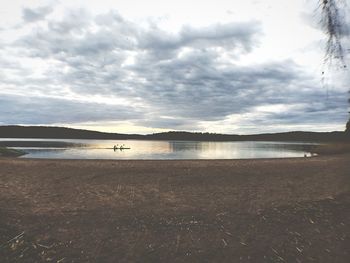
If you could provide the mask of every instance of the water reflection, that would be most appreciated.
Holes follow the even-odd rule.
[[[29,139],[0,139],[0,145],[13,147],[25,150],[28,154],[21,158],[47,158],[70,159],[238,159],[261,158],[272,158],[301,157],[310,152],[311,143],[293,142],[212,142],[186,141],[151,141],[129,140],[120,141],[116,140],[75,140]],[[123,145],[131,149],[118,150],[114,151],[114,145]]]

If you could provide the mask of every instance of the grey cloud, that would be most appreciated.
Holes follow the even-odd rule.
[[[94,25],[94,18],[89,15],[85,10],[76,10],[70,12],[60,21],[48,21],[48,27],[38,27],[29,34],[16,41],[15,45],[29,52],[29,56],[45,58],[52,57],[59,59],[80,56],[89,56],[98,53],[104,53],[113,52],[118,49],[123,51],[133,49],[136,44],[136,35],[134,35],[134,26],[122,21],[116,25],[99,27],[97,31],[91,31],[90,25]]]
[[[8,59],[3,55],[2,56],[0,52],[0,68],[3,70],[9,69],[13,70],[17,70],[21,67],[19,62],[17,61],[12,61]]]
[[[214,52],[199,51],[191,53],[184,57],[165,62],[154,62],[153,66],[151,67],[137,65],[136,69],[139,75],[148,80],[148,83],[135,87],[144,99],[149,100],[150,104],[160,107],[163,111],[168,112],[171,116],[176,111],[181,115],[196,118],[200,118],[213,119],[222,118],[232,113],[240,113],[255,105],[261,101],[266,100],[270,92],[273,91],[275,103],[279,100],[286,99],[287,88],[291,89],[292,85],[305,77],[296,67],[296,65],[288,61],[276,64],[266,64],[248,68],[231,65],[225,69],[220,68],[220,63],[216,61],[218,54]],[[178,105],[175,109],[168,106],[170,105]],[[282,99],[277,99],[279,95]],[[284,64],[290,64],[286,67]]]
[[[128,23],[116,10],[112,10],[107,13],[103,14],[100,14],[96,16],[95,20],[98,25],[106,26],[108,27],[126,23]]]
[[[345,124],[348,119],[348,117],[341,108],[336,109],[338,110],[330,110],[322,111],[311,113],[302,111],[290,112],[281,113],[267,114],[260,118],[252,120],[246,120],[245,123],[252,126],[258,127],[261,129],[267,129],[271,127],[282,126],[286,127],[291,127],[295,126],[297,128],[289,128],[289,130],[299,130],[298,126],[301,125],[313,126],[314,130],[318,130],[319,131],[330,125],[336,125],[343,124],[345,130]],[[286,131],[286,129],[283,130]]]
[[[270,104],[270,105],[279,104],[289,105],[300,104],[314,113],[305,112],[303,108],[297,112],[300,122],[309,118],[320,122],[327,120],[326,116],[331,117],[332,114],[324,114],[336,111],[338,115],[335,119],[339,121],[346,116],[346,100],[343,92],[332,97],[332,104],[328,103],[324,92],[316,87],[317,83],[307,76],[294,64],[289,61],[272,64],[259,65],[247,68],[233,66],[226,70],[218,70],[204,59],[202,64],[198,66],[198,60],[194,60],[197,64],[193,69],[191,63],[186,63],[167,69],[158,68],[154,70],[159,75],[159,79],[153,79],[148,87],[152,92],[144,91],[141,96],[165,115],[174,116],[186,120],[195,120],[214,121],[221,120],[232,114],[239,114],[253,111],[256,106]],[[279,114],[269,114],[269,120],[283,120]],[[194,73],[186,75],[185,71],[194,71]],[[160,80],[162,78],[172,81],[167,82]],[[313,103],[317,100],[322,107]]]
[[[309,92],[297,94],[294,94],[293,98],[282,100],[286,106],[297,106],[295,107],[291,107],[289,110],[277,112],[262,112],[260,118],[245,120],[247,126],[265,127],[265,128],[278,126],[286,126],[291,127],[300,125],[315,126],[315,128],[319,130],[328,125],[345,124],[348,118],[348,115],[346,111],[347,105],[345,93],[338,91],[333,91],[327,96],[325,91],[310,90]],[[271,101],[268,105],[274,105]],[[266,100],[267,103],[270,100]],[[289,92],[288,96],[290,96]]]
[[[37,21],[42,20],[53,11],[53,8],[49,6],[44,6],[33,9],[31,8],[23,8],[22,13],[22,17],[25,22],[33,22]]]
[[[36,28],[35,31],[18,41],[18,45],[32,50],[34,56],[40,56],[41,49],[44,48],[42,52],[44,57],[50,55],[52,56],[60,52],[65,52],[72,55],[89,53],[93,52],[110,51],[115,49],[132,50],[141,50],[158,52],[163,49],[175,51],[183,47],[207,48],[218,47],[224,47],[233,49],[240,48],[249,52],[256,42],[256,37],[261,31],[260,27],[258,22],[218,24],[210,27],[200,28],[184,27],[179,33],[171,34],[162,30],[155,26],[145,29],[131,22],[124,20],[118,13],[112,12],[92,18],[84,9],[68,13],[62,21],[48,21],[48,28]],[[88,27],[94,23],[98,28],[97,31],[92,32]]]
[[[142,117],[142,112],[131,107],[125,108],[118,105],[108,105],[100,103],[95,103],[79,101],[73,101],[69,99],[65,99],[41,97],[25,96],[3,95],[0,98],[0,112],[1,110],[0,122],[10,124],[43,124],[66,123],[75,123],[93,121],[114,121],[135,120]]]
[[[47,31],[42,30],[43,33],[55,34],[56,38],[60,36],[64,38],[73,34],[81,35],[91,24],[93,17],[84,9],[75,9],[77,10],[72,10],[66,13],[62,20],[48,20],[48,27]]]
[[[187,26],[184,26],[178,34],[174,34],[168,33],[156,27],[152,27],[149,31],[144,32],[142,41],[140,41],[140,48],[153,50],[152,49],[160,50],[158,49],[178,49],[182,47],[210,48],[217,47],[228,47],[235,48],[240,47],[246,51],[250,51],[254,45],[256,38],[254,37],[262,32],[258,22],[247,22],[245,23],[235,23],[219,24],[201,28],[195,28]]]
[[[202,47],[206,45],[210,46],[215,45],[223,47],[235,47],[240,44],[246,51],[250,51],[255,46],[258,39],[254,37],[261,33],[261,28],[259,23],[255,21],[251,22],[219,24],[207,27],[202,29],[198,29],[189,27],[184,27],[181,33],[182,37],[184,43],[190,43],[194,42],[198,46]]]

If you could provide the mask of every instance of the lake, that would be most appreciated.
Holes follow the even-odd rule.
[[[6,146],[23,150],[28,153],[20,158],[43,158],[66,159],[241,159],[264,158],[278,158],[301,157],[305,154],[310,155],[310,149],[314,143],[296,142],[251,142],[212,142],[190,141],[168,141],[118,140],[88,140],[66,139],[16,139],[10,138],[8,139],[0,138],[0,146]],[[123,145],[131,149],[113,150],[114,145],[118,146]]]

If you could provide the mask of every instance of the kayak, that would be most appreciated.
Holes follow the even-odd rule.
[[[121,150],[128,149],[132,149],[128,147],[115,147],[112,149],[117,150]]]

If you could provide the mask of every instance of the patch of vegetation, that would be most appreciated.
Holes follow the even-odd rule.
[[[12,149],[4,147],[0,147],[0,157],[16,157],[21,156],[26,154],[27,153],[21,150],[13,149]]]

